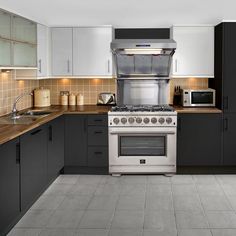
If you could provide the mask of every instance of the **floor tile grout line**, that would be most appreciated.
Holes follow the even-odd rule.
[[[175,227],[177,232],[177,236],[178,236],[178,232],[177,221],[176,210],[174,204],[174,200],[173,189],[173,185],[171,180],[171,195],[172,199],[173,203],[172,201],[173,206],[173,210],[175,222]]]
[[[236,215],[236,208],[235,210],[228,197],[228,196],[225,191],[223,187],[222,186],[221,181],[220,183],[219,179],[216,180],[219,182],[220,187],[222,190],[226,199],[226,200],[229,204],[232,210],[232,212],[233,210]]]
[[[96,188],[93,192],[92,197],[91,197],[89,202],[88,202],[87,206],[82,215],[80,220],[79,221],[79,222],[76,228],[79,230],[80,228],[79,227],[82,220],[85,214],[88,210],[88,207],[89,205],[92,201],[94,199],[96,190],[97,190],[100,183],[98,184],[96,184]]]
[[[203,214],[205,218],[208,228],[209,229],[212,236],[213,236],[213,234],[211,230],[210,229],[210,224],[207,216],[205,210],[201,197],[199,192],[197,188],[197,187],[196,185],[197,194],[199,198],[203,211]]]

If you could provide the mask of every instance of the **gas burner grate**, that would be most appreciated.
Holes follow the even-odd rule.
[[[144,106],[118,106],[112,107],[111,111],[114,112],[156,112],[163,111],[163,112],[167,111],[171,112],[174,111],[174,108],[168,105],[149,105],[151,106],[148,105]]]

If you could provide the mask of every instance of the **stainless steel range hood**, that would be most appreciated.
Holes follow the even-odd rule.
[[[172,56],[174,54],[176,47],[176,42],[171,39],[116,39],[112,41],[111,46],[112,51],[115,57],[117,77],[120,79],[125,78],[139,78],[154,77],[155,79],[160,78],[169,78],[170,68],[171,68]]]

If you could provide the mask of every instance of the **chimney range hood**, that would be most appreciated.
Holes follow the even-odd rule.
[[[115,57],[116,69],[118,79],[127,78],[144,78],[148,77],[150,80],[150,77],[165,79],[169,79],[169,75],[171,66],[172,58],[176,48],[176,42],[171,39],[116,39],[111,42],[111,49]]]

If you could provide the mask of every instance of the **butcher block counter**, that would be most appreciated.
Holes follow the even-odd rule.
[[[178,114],[179,113],[222,113],[222,110],[219,109],[214,107],[210,108],[212,107],[205,107],[207,108],[201,107],[186,107],[178,106],[174,106],[174,107]]]
[[[29,108],[25,110],[28,110],[33,109],[45,111],[49,111],[52,112],[48,115],[38,119],[32,123],[27,125],[23,124],[0,124],[0,144],[2,144],[15,138],[25,133],[58,117],[64,114],[107,114],[108,112],[111,108],[111,106],[84,105],[82,106],[68,106],[52,105],[52,106],[44,108]],[[216,108],[191,108],[177,107],[178,106],[174,107],[178,114],[179,113],[222,113],[222,111]]]
[[[107,114],[111,107],[109,106],[86,105],[80,106],[68,106],[52,105],[52,106],[44,108],[29,108],[24,110],[31,110],[31,109],[43,111],[48,111],[52,112],[48,115],[38,119],[32,123],[30,124],[0,124],[0,144],[2,144],[15,138],[27,132],[48,122],[64,114]],[[24,111],[19,111],[22,112]]]

